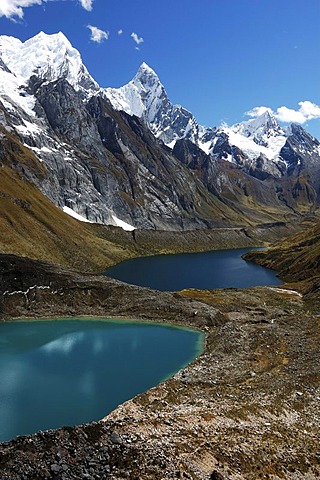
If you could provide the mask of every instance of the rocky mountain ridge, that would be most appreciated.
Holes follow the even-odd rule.
[[[92,222],[150,229],[181,230],[236,225],[247,225],[293,218],[317,210],[319,186],[320,143],[297,125],[284,132],[270,114],[235,126],[207,129],[198,125],[192,114],[180,106],[172,105],[155,72],[144,63],[131,83],[119,89],[101,89],[85,68],[80,56],[63,34],[49,35],[41,33],[24,43],[11,37],[0,36],[0,124],[1,130],[0,157],[2,164],[17,170],[22,178],[33,183],[56,205],[68,212]],[[14,153],[18,148],[29,161],[21,162],[21,156]],[[240,148],[233,139],[244,141]]]
[[[122,110],[131,115],[135,115],[147,122],[155,136],[160,139],[172,149],[177,141],[185,138],[190,140],[215,159],[224,159],[236,164],[252,174],[254,170],[261,171],[274,176],[280,177],[292,170],[293,155],[289,156],[287,142],[291,143],[292,136],[296,140],[299,135],[301,143],[309,143],[313,157],[320,161],[320,142],[296,124],[288,127],[281,127],[272,113],[267,109],[256,117],[231,126],[225,124],[218,127],[207,128],[199,124],[192,114],[181,106],[172,104],[167,95],[165,89],[156,73],[144,62],[131,82],[117,89],[111,87],[103,91],[116,109]]]
[[[197,143],[199,135],[199,126],[194,116],[180,105],[173,105],[170,101],[165,90],[156,73],[146,63],[142,63],[137,73],[131,82],[119,88],[107,88],[103,91],[115,109],[124,111],[130,115],[134,115],[140,118],[148,124],[156,138],[160,139],[167,145],[172,147],[177,139],[184,138],[188,138]]]

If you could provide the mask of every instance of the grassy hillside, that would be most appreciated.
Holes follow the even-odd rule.
[[[82,270],[99,271],[112,264],[133,256],[160,253],[170,253],[241,247],[262,245],[289,235],[295,228],[302,228],[298,225],[277,223],[264,226],[183,232],[138,231],[126,232],[119,228],[80,222],[67,215],[58,208],[31,183],[21,179],[18,171],[3,165],[0,170],[0,253],[8,253],[70,266]]]
[[[65,214],[58,208],[33,184],[45,180],[48,173],[44,165],[37,159],[32,151],[24,146],[12,134],[0,129],[0,134],[3,134],[0,145],[0,253],[8,253],[70,266],[81,270],[100,271],[112,264],[133,256],[157,253],[168,253],[261,245],[267,242],[273,242],[290,234],[293,228],[300,228],[298,224],[288,225],[276,222],[262,228],[258,225],[252,227],[182,232],[139,231],[125,232],[121,229],[80,222]],[[252,196],[258,199],[257,194],[246,191],[245,199],[249,203],[244,206],[240,186],[235,199],[229,199],[235,211],[239,209],[233,220],[235,224],[245,223],[245,217],[250,218],[249,224],[263,223],[278,215],[283,221],[286,217],[272,205],[268,205],[265,196],[259,197],[261,204],[254,218],[249,212],[257,207],[248,201]],[[224,219],[224,210],[220,211],[215,204],[215,215]],[[214,208],[207,203],[202,208]],[[29,178],[30,182],[24,179]]]
[[[320,275],[320,222],[318,224],[304,231],[300,232],[285,239],[266,251],[249,252],[246,256],[247,260],[253,260],[270,268],[276,269],[286,280],[291,282],[304,280],[316,276]]]
[[[21,179],[16,171],[5,166],[1,166],[0,173],[0,253],[12,253],[17,255],[69,265],[84,270],[97,270],[107,265],[130,255],[126,249],[98,235],[92,225],[80,222],[67,215],[54,205],[34,186],[30,183]]]
[[[246,254],[245,258],[270,268],[276,269],[284,280],[292,283],[299,282],[299,288],[306,293],[316,296],[320,293],[320,223],[317,223],[315,226],[285,239],[266,251],[257,251]]]

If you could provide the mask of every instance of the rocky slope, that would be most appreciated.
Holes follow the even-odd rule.
[[[48,171],[38,158],[11,135],[5,135],[0,146],[0,160],[2,164],[0,171],[0,222],[2,235],[0,237],[0,251],[66,265],[85,271],[102,271],[109,265],[135,255],[143,255],[153,253],[172,253],[176,252],[208,250],[215,248],[222,248],[260,245],[277,240],[298,228],[303,228],[304,224],[279,222],[253,227],[208,229],[183,232],[168,232],[153,230],[135,230],[131,232],[115,227],[86,222],[80,222],[72,218],[54,205],[35,185],[25,179],[25,171],[43,183]]]
[[[199,126],[192,115],[179,106],[172,105],[156,74],[144,63],[133,81],[119,90],[101,89],[92,78],[82,63],[80,55],[62,34],[50,35],[40,34],[24,43],[14,38],[1,36],[0,91],[1,163],[18,171],[21,178],[33,182],[56,206],[87,221],[144,229],[185,230],[269,222],[291,218],[315,211],[317,207],[319,185],[319,143],[299,127],[293,126],[285,133],[267,113],[261,118],[232,127],[207,130]],[[176,145],[169,149],[162,141],[173,144],[171,138]],[[22,156],[33,160],[21,161]],[[234,138],[241,138],[241,146]]]
[[[312,311],[299,294],[282,288],[257,288],[244,290],[186,291],[181,295],[138,288],[104,278],[85,275],[43,263],[8,256],[0,258],[2,311],[6,316],[19,315],[42,316],[87,313],[104,316],[112,315],[171,322],[203,329],[206,333],[205,351],[195,362],[166,382],[125,403],[103,421],[73,428],[68,427],[19,438],[0,445],[0,460],[1,478],[13,480],[42,479],[57,479],[61,480],[95,478],[118,480],[126,478],[146,480],[183,478],[197,480],[255,480],[259,479],[314,480],[320,476],[320,467],[318,455],[320,414],[319,409],[320,382],[318,365],[319,339],[318,311]]]

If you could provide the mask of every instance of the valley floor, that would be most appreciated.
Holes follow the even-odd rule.
[[[7,257],[2,259],[1,269],[26,270],[30,275],[29,288],[27,282],[11,296],[5,295],[2,306],[3,318],[11,316],[77,315],[81,312],[109,316],[118,315],[192,326],[206,331],[205,351],[196,361],[167,381],[122,405],[101,422],[73,428],[64,428],[17,439],[0,445],[0,479],[7,479],[119,479],[164,480],[180,478],[198,480],[316,479],[320,477],[319,438],[320,408],[320,375],[319,370],[320,314],[314,303],[306,303],[300,294],[280,288],[255,288],[243,290],[187,291],[177,294],[148,290],[95,276],[86,276],[61,268],[46,265]],[[47,286],[50,277],[50,289],[30,289],[31,282]],[[13,284],[2,286],[13,291]]]

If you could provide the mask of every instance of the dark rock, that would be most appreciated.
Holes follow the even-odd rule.
[[[51,471],[55,473],[59,473],[62,469],[62,467],[60,465],[56,464],[52,464],[50,467]]]
[[[122,440],[121,437],[117,434],[119,433],[113,432],[110,437],[110,441],[114,444],[122,444]]]
[[[211,475],[210,478],[210,480],[224,480],[223,474],[222,476],[218,471],[214,470]]]

